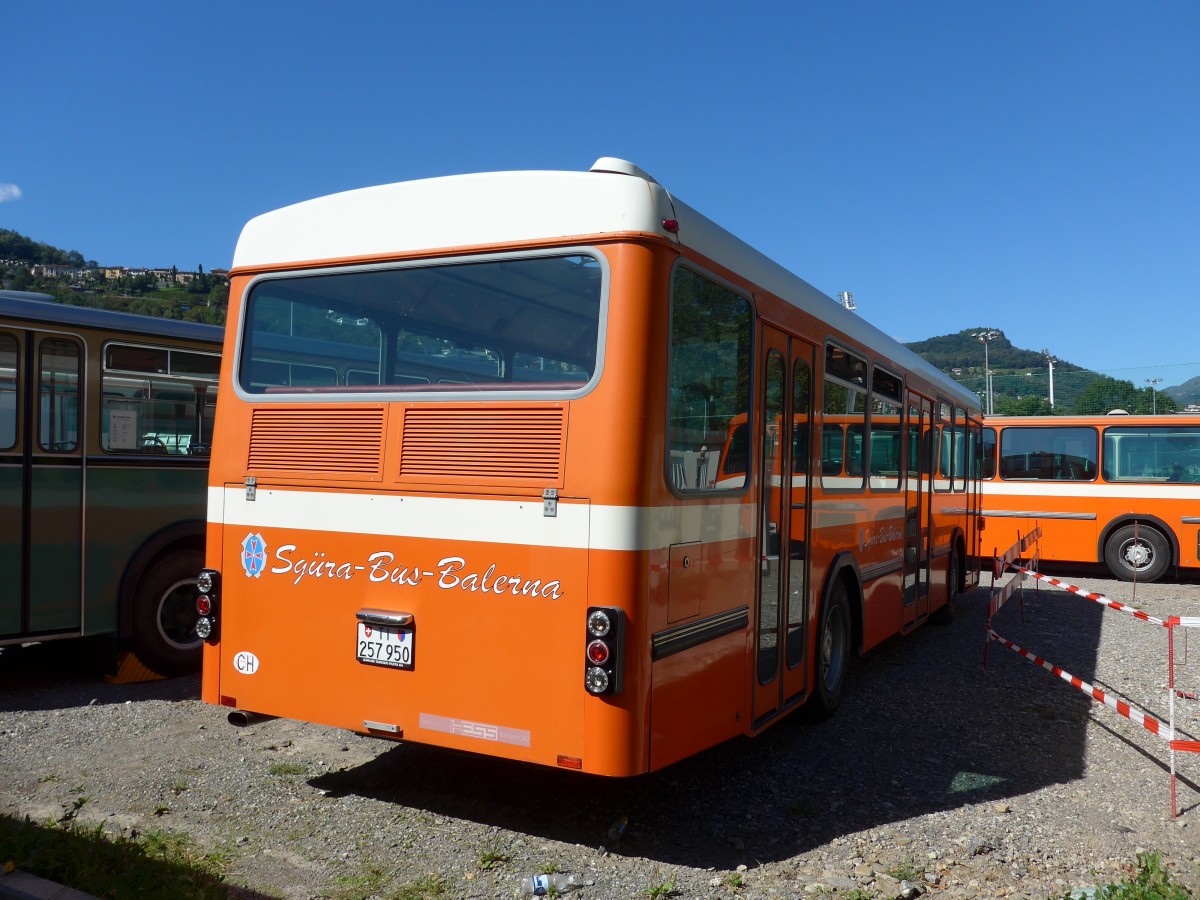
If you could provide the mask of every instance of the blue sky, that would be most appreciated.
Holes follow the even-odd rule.
[[[12,90],[0,142],[0,225],[108,265],[229,267],[241,225],[261,212],[326,193],[413,178],[498,169],[586,169],[600,156],[623,156],[648,171],[673,193],[826,292],[853,291],[860,315],[904,342],[976,327],[1001,328],[1018,347],[1042,349],[1098,371],[1165,372],[1164,387],[1200,373],[1196,306],[1200,288],[1200,3],[1057,0],[638,4],[484,3],[44,2],[5,5],[5,67]]]

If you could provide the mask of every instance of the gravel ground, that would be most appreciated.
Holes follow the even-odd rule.
[[[186,833],[197,847],[223,851],[233,897],[512,897],[521,877],[553,866],[584,878],[575,898],[901,897],[1051,897],[1127,877],[1141,850],[1161,853],[1177,884],[1200,888],[1200,756],[1178,753],[1178,818],[1171,817],[1167,742],[996,644],[984,667],[987,586],[964,598],[955,623],[892,641],[857,663],[837,717],[814,726],[792,717],[754,740],[738,739],[650,776],[618,782],[375,740],[279,719],[238,730],[226,723],[224,712],[198,702],[199,677],[121,686],[107,684],[85,665],[79,643],[0,650],[0,814],[52,820],[86,796],[79,818],[119,833],[165,829]],[[1024,625],[1016,598],[995,619],[997,632],[1166,722],[1166,630],[1051,587],[1025,592]],[[1200,615],[1200,583],[1130,586],[1075,573],[1058,573],[1072,582],[1157,615]],[[1200,658],[1185,659],[1179,633],[1177,686],[1200,692]],[[1175,708],[1181,737],[1200,738],[1197,704],[1182,700]],[[618,816],[628,817],[627,832],[615,842],[607,833]]]

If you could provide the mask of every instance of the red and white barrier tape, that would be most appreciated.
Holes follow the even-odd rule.
[[[989,629],[989,638],[1000,643],[1067,682],[1085,694],[1113,709],[1121,715],[1140,725],[1149,731],[1171,741],[1174,737],[1172,728],[1148,715],[1132,708],[1129,704],[1112,698],[1103,691],[1005,639]]]
[[[1169,621],[1158,618],[1097,593],[1088,591],[1080,587],[1020,566],[1011,566],[1016,570],[1036,579],[1040,580],[1111,608],[1117,610],[1126,612],[1141,620],[1162,626],[1186,624],[1180,617],[1174,617]],[[1200,619],[1195,620],[1200,624]]]

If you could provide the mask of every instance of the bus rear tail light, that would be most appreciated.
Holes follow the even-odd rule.
[[[198,617],[195,626],[195,633],[204,641],[215,642],[218,638],[217,626],[219,603],[219,572],[209,569],[204,569],[197,575],[197,588],[199,592],[196,599],[196,609]]]
[[[623,610],[613,607],[589,607],[587,611],[586,628],[585,677],[584,682],[586,690],[593,695],[614,695],[621,692],[623,680],[623,669],[625,616]]]

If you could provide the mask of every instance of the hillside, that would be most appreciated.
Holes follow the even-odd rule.
[[[906,346],[954,378],[986,402],[989,388],[984,369],[984,348],[977,335],[990,331],[994,336],[987,346],[987,362],[992,374],[990,385],[993,412],[1000,415],[1103,414],[1118,408],[1134,413],[1172,412],[1195,400],[1183,396],[1184,386],[1157,391],[1103,375],[1065,360],[1054,359],[1053,378],[1044,352],[1015,347],[1001,330],[979,327],[911,343]],[[1200,377],[1189,382],[1188,395],[1200,395]]]
[[[85,261],[83,255],[76,251],[65,251],[47,244],[35,241],[15,231],[0,228],[0,260],[25,263],[29,265],[67,265],[79,267],[96,267],[95,261]]]
[[[1186,381],[1180,385],[1166,388],[1162,392],[1170,397],[1182,406],[1193,405],[1200,405],[1200,375]]]
[[[963,330],[957,333],[935,337],[905,345],[910,349],[945,372],[952,372],[955,368],[965,370],[977,367],[982,371],[984,360],[984,350],[982,342],[975,336],[981,333],[990,331],[997,335],[987,346],[988,363],[994,372],[1023,372],[1033,369],[1045,369],[1047,364],[1043,351],[1028,350],[1015,347],[1001,330],[981,327]],[[1063,360],[1055,359],[1055,374],[1088,371],[1082,367]]]

